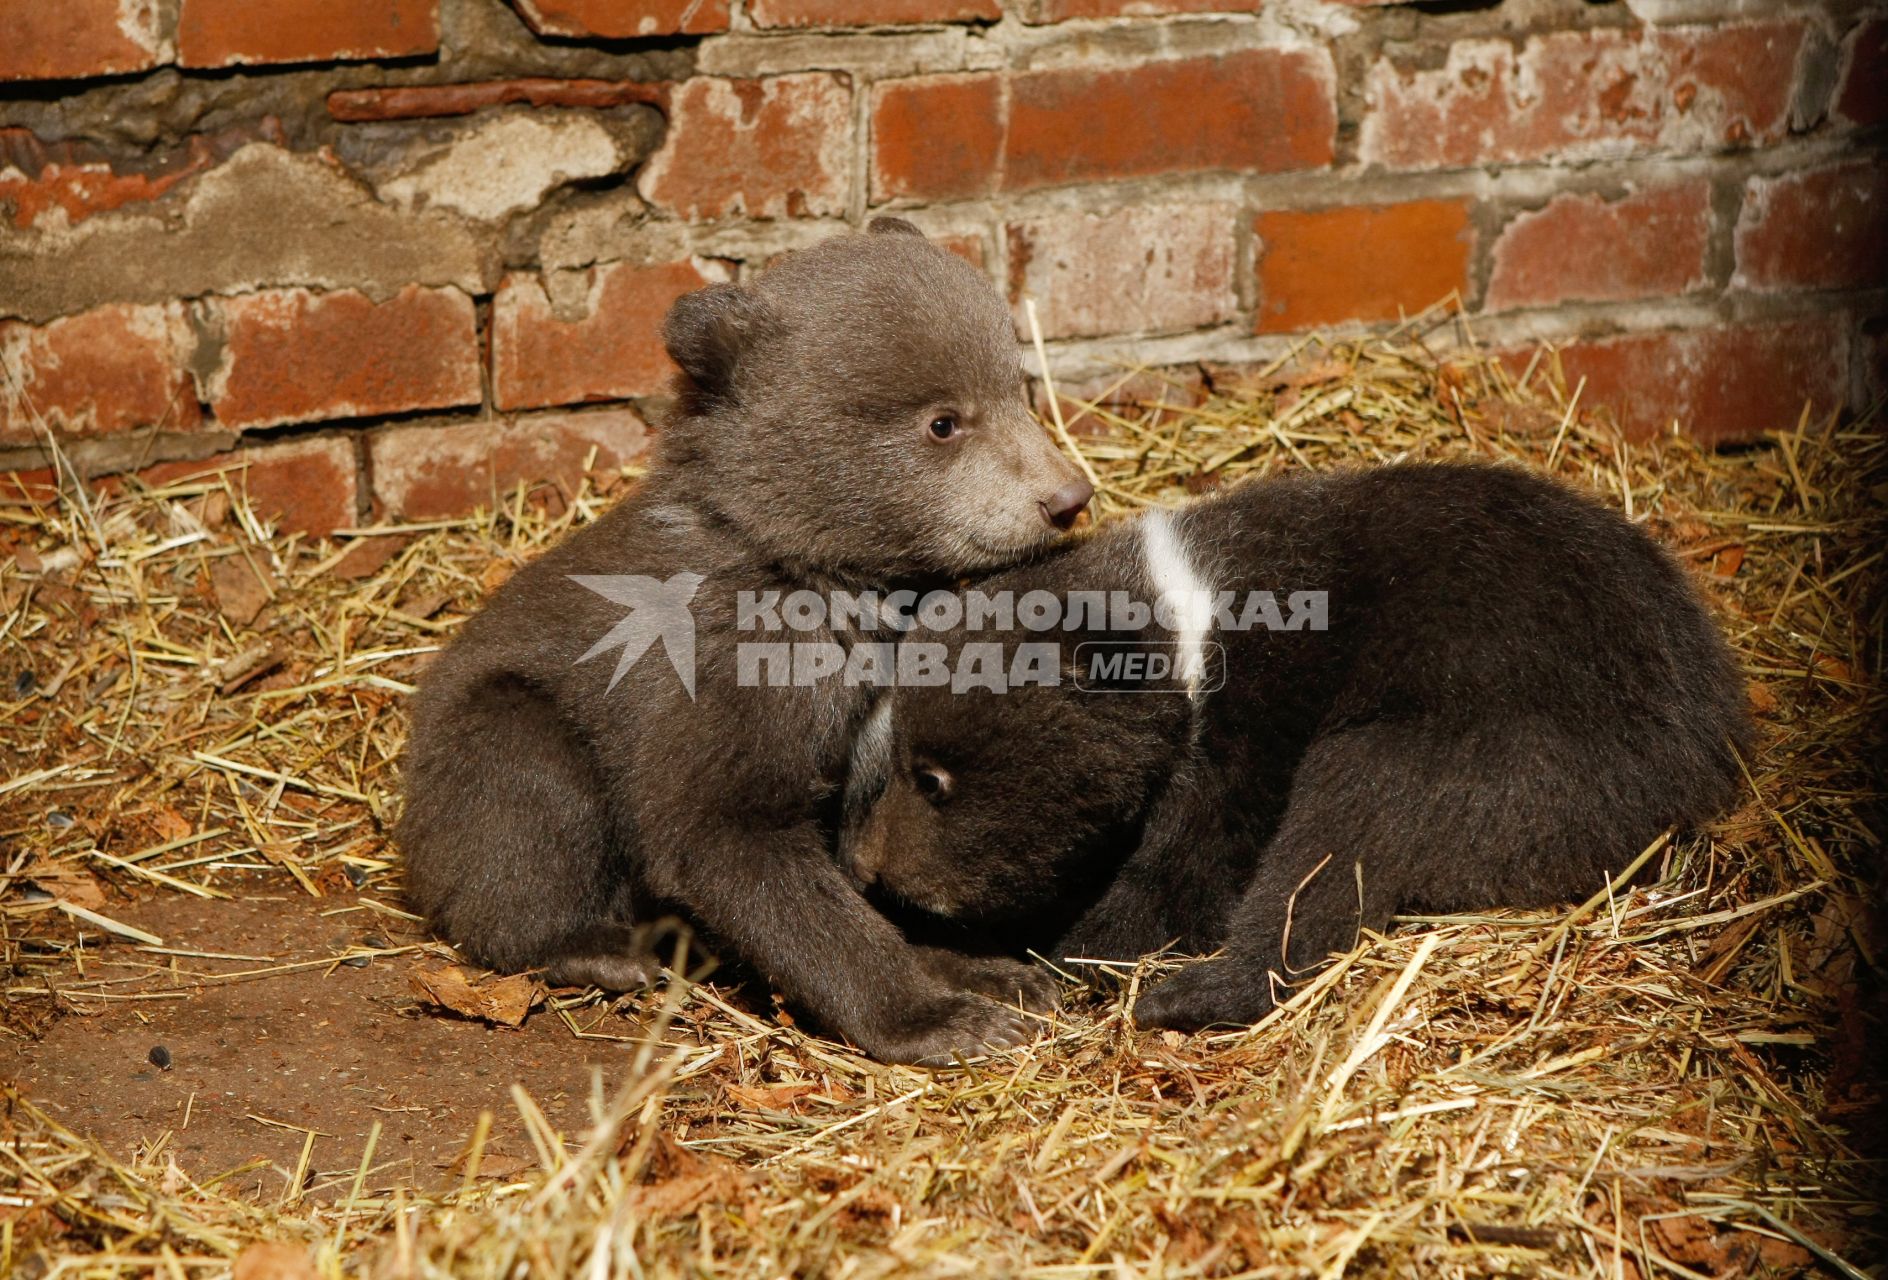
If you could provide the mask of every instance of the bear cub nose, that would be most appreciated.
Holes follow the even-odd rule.
[[[1093,495],[1093,486],[1085,479],[1078,479],[1058,490],[1048,500],[1038,503],[1044,518],[1058,530],[1065,531],[1070,529]]]

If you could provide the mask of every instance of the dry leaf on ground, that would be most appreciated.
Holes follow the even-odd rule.
[[[543,999],[544,991],[541,985],[526,975],[513,975],[475,984],[467,970],[455,965],[445,965],[413,974],[413,983],[421,995],[430,1002],[465,1016],[511,1027],[521,1026],[531,1008]]]

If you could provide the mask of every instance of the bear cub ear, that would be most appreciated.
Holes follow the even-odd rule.
[[[906,235],[924,239],[923,232],[911,222],[902,218],[886,216],[872,218],[867,225],[867,233]]]
[[[730,395],[740,356],[772,322],[766,303],[749,290],[734,284],[716,284],[684,295],[673,304],[663,324],[664,341],[669,354],[701,392],[714,398]]]

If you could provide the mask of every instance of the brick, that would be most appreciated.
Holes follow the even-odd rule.
[[[666,108],[672,86],[666,82],[653,82],[531,77],[506,80],[434,85],[387,86],[334,90],[326,99],[329,116],[344,123],[452,117],[503,105],[558,106],[596,110],[640,103]]]
[[[1440,69],[1402,69],[1382,58],[1369,70],[1360,147],[1364,162],[1398,168],[1449,167],[1538,159],[1587,160],[1659,150],[1693,152],[1780,140],[1786,130],[1797,59],[1807,28],[1799,19],[1708,27],[1567,31],[1531,37],[1517,47],[1507,39],[1465,40],[1452,45]]]
[[[257,513],[285,532],[324,534],[356,523],[358,504],[358,463],[354,440],[333,435],[250,447],[240,455],[246,466],[241,489]]]
[[[0,216],[18,229],[30,229],[42,223],[52,227],[69,226],[95,214],[156,199],[188,174],[184,170],[152,174],[138,173],[118,174],[106,163],[52,164],[30,177],[16,168],[0,169]]]
[[[1223,56],[1151,63],[1116,72],[1058,71],[1036,73],[1018,81],[1011,91],[1005,185],[1013,190],[1065,182],[1211,170],[1272,171],[1321,167],[1333,159],[1335,112],[1330,65],[1322,53],[1250,50]]]
[[[1234,211],[1229,205],[1134,206],[1112,214],[1061,213],[1007,225],[1011,299],[1024,332],[1023,296],[1034,296],[1045,337],[1061,337],[1188,330],[1220,323],[1236,314]]]
[[[837,27],[998,21],[1002,16],[1000,0],[751,0],[747,13],[757,26],[770,28],[789,27]]]
[[[1863,324],[1854,350],[1855,382],[1860,404],[1878,404],[1888,397],[1888,317],[1878,316]]]
[[[632,409],[620,408],[584,413],[555,413],[507,421],[484,421],[442,426],[395,426],[374,433],[368,444],[375,511],[408,519],[448,518],[504,502],[521,480],[528,486],[553,485],[566,499],[576,492],[593,449],[596,469],[613,469],[642,455],[647,443],[647,427]]]
[[[1699,181],[1633,192],[1612,200],[1601,195],[1562,193],[1542,209],[1517,215],[1499,234],[1492,252],[1492,270],[1485,307],[1490,310],[1553,305],[1568,301],[1608,301],[1680,295],[1709,284],[1706,257],[1711,230],[1710,185]]]
[[[874,200],[963,198],[1077,182],[1206,171],[1273,172],[1321,167],[1332,161],[1336,122],[1331,65],[1323,51],[1265,49],[1107,69],[1071,68],[926,77],[882,83],[874,92],[872,190]]]
[[[982,235],[973,233],[936,235],[929,237],[933,242],[961,258],[980,271],[988,271],[986,244]]]
[[[672,96],[669,129],[661,147],[643,168],[638,187],[644,198],[690,219],[713,218],[741,212],[751,217],[837,216],[845,212],[850,184],[852,91],[846,78],[821,72],[748,80],[696,77],[677,86]]]
[[[59,481],[51,467],[30,471],[0,470],[0,502],[46,506],[57,504],[61,498]]]
[[[677,262],[653,265],[620,263],[591,269],[578,277],[586,288],[576,314],[561,314],[537,276],[511,275],[501,285],[493,306],[492,339],[495,405],[504,411],[657,394],[665,390],[674,368],[663,347],[660,324],[674,299],[710,282],[692,262]]]
[[[80,78],[145,71],[169,59],[158,29],[158,0],[0,0],[0,80]]]
[[[1254,321],[1258,332],[1285,332],[1352,321],[1387,321],[1420,311],[1455,292],[1466,293],[1474,235],[1465,201],[1437,200],[1382,206],[1263,213],[1253,223],[1259,241],[1257,267],[1260,301]]]
[[[255,444],[206,460],[163,463],[138,471],[138,479],[153,487],[225,475],[232,489],[247,500],[260,517],[275,524],[280,531],[322,535],[357,523],[358,464],[355,442],[346,435],[322,435],[280,442]]]
[[[1888,120],[1888,18],[1877,17],[1860,23],[1843,41],[1842,81],[1834,97],[1834,114],[1839,121],[1856,126],[1876,125]]]
[[[1888,174],[1878,160],[1871,159],[1816,171],[1748,179],[1735,235],[1736,268],[1733,287],[1761,290],[1800,288],[1880,288],[1888,285]]]
[[[540,35],[571,38],[629,39],[655,36],[708,34],[728,30],[730,23],[729,0],[514,0],[515,7],[532,30]]]
[[[208,400],[220,424],[236,429],[318,420],[350,418],[472,404],[482,397],[475,312],[470,297],[455,289],[409,286],[381,303],[353,290],[317,294],[301,288],[268,291],[214,301],[224,343],[217,366],[208,376]]]
[[[875,87],[872,109],[872,199],[880,201],[902,196],[929,199],[991,194],[1001,184],[1001,162],[1006,144],[1006,81],[1001,74],[979,73],[894,81]]]
[[[252,0],[183,0],[177,28],[179,60],[184,66],[213,68],[236,65],[396,58],[433,54],[439,49],[438,0],[270,0],[265,5]]]
[[[1822,414],[1844,404],[1848,396],[1847,333],[1844,318],[1827,316],[1772,324],[1635,334],[1575,342],[1560,349],[1560,360],[1570,388],[1585,380],[1582,405],[1611,407],[1629,438],[1642,439],[1668,432],[1675,422],[1683,433],[1704,441],[1754,438],[1769,430],[1794,430],[1806,399]]]
[[[211,134],[192,135],[182,145],[123,171],[81,144],[64,142],[47,145],[25,129],[0,129],[0,218],[19,228],[68,227],[96,214],[159,199],[182,181],[213,167],[252,142],[264,140],[286,145],[279,122],[270,116]]]
[[[140,306],[121,304],[105,306],[38,327],[16,322],[0,322],[0,443],[21,444],[44,440],[38,423],[68,435],[97,436],[146,427],[186,430],[196,426],[202,416],[187,369],[195,338],[180,304]]]
[[[1026,23],[1052,23],[1075,19],[1126,17],[1146,17],[1215,12],[1258,12],[1264,0],[1025,0],[1020,14]]]

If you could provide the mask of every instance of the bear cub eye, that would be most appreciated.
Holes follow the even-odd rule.
[[[939,414],[931,420],[927,429],[929,437],[934,441],[943,442],[951,440],[962,431],[956,414]]]
[[[921,794],[934,805],[948,801],[954,793],[955,783],[951,774],[940,767],[930,764],[921,764],[914,767],[914,782]]]

